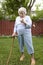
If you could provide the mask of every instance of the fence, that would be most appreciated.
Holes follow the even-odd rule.
[[[3,20],[1,21],[0,22],[0,36],[3,35],[12,35],[14,26],[14,21]],[[33,24],[35,24],[35,27],[32,26],[32,35],[42,35],[43,33],[43,20],[41,20],[39,21],[34,22],[33,20]]]
[[[35,27],[32,27],[32,34],[35,35],[43,35],[43,20],[41,20],[34,22],[33,20],[33,24],[35,24]]]
[[[6,20],[8,21],[2,20],[4,21],[0,21],[0,35],[11,35],[13,33],[14,21],[10,21]]]

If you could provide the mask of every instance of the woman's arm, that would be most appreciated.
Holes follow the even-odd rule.
[[[17,31],[16,22],[15,20],[14,28],[12,36],[16,36],[17,35]]]
[[[31,28],[32,24],[32,21],[29,15],[27,18],[26,25],[26,27]]]
[[[28,15],[25,21],[24,17],[21,22],[25,24],[27,26],[25,27],[31,28],[32,24],[32,21],[30,17]]]

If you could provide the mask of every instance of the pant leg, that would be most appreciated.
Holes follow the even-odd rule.
[[[34,50],[32,42],[32,38],[31,31],[27,30],[25,30],[24,33],[24,42],[26,46],[28,53],[30,54],[34,53]]]
[[[24,42],[23,35],[19,35],[18,38],[20,48],[20,52],[24,52]]]

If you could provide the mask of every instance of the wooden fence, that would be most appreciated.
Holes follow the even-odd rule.
[[[12,35],[13,31],[14,23],[14,21],[3,20],[1,21],[0,22],[0,37],[2,35],[6,35],[4,36],[8,35]],[[43,20],[41,20],[34,22],[33,20],[33,24],[36,26],[34,28],[32,25],[32,35],[43,35]]]

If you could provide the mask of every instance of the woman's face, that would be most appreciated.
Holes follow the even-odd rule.
[[[19,16],[23,18],[24,16],[25,18],[25,14],[22,10],[20,13],[19,11]]]

